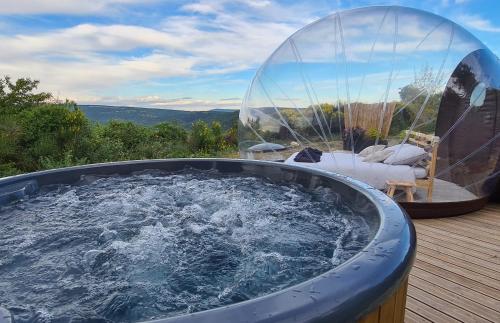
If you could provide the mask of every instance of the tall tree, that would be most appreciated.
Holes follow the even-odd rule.
[[[34,93],[39,84],[39,80],[32,80],[29,78],[21,78],[13,82],[9,76],[4,76],[4,78],[0,80],[0,113],[7,114],[17,113],[27,109],[30,109],[49,100],[53,96],[49,93],[45,92]]]

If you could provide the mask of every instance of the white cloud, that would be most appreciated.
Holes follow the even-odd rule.
[[[94,14],[99,15],[108,14],[121,5],[128,5],[138,3],[153,2],[150,0],[94,0],[90,1],[72,0],[2,0],[0,4],[0,14],[17,15],[54,14],[60,14],[81,15]]]
[[[29,77],[40,80],[43,89],[80,102],[95,97],[94,93],[102,93],[107,88],[115,88],[133,83],[143,87],[145,81],[175,77],[230,73],[256,67],[289,35],[305,23],[303,19],[314,19],[302,11],[293,13],[286,8],[264,1],[238,0],[243,9],[229,12],[224,1],[201,1],[182,8],[187,11],[205,12],[201,15],[177,16],[166,17],[157,28],[119,24],[106,25],[90,24],[81,24],[71,27],[30,34],[5,35],[0,37],[2,48],[0,52],[0,71],[13,77]],[[71,5],[85,11],[87,4],[79,5],[81,1],[69,1],[63,5],[58,1],[42,2],[50,7],[51,12],[68,10]],[[288,12],[286,21],[277,22],[272,18],[266,18],[262,15],[254,16],[256,11]],[[136,0],[98,0],[95,6],[107,6],[118,3],[130,3]],[[34,6],[33,12],[41,12],[40,3],[34,0],[29,3]],[[2,6],[0,13],[15,10],[7,6]],[[22,2],[17,11],[21,12],[28,1]],[[209,12],[212,16],[206,17]]]
[[[181,48],[183,45],[183,41],[177,37],[154,29],[137,26],[117,25],[102,26],[89,24],[83,24],[72,27],[33,35],[0,36],[0,41],[3,45],[4,50],[0,54],[3,59],[13,56],[30,56],[35,54],[56,55],[68,55],[75,56],[86,55],[106,51],[128,51],[141,47],[171,49]]]
[[[211,4],[205,3],[191,3],[193,4],[188,4],[183,6],[182,9],[189,12],[205,14],[213,14],[218,12],[218,8]]]
[[[194,12],[202,14],[209,14],[226,15],[243,18],[244,20],[259,21],[268,21],[294,23],[298,23],[302,26],[311,21],[318,19],[317,13],[323,16],[330,12],[330,7],[321,4],[317,2],[306,3],[298,2],[281,5],[278,1],[258,0],[200,0],[180,7],[187,12]],[[229,5],[231,8],[230,12],[228,9]],[[240,7],[240,9],[235,8]]]
[[[492,24],[492,22],[479,16],[480,15],[460,15],[458,18],[459,21],[465,25],[469,27],[480,31],[491,32],[500,33],[500,26],[496,26]]]
[[[42,89],[84,103],[122,104],[179,108],[200,106],[204,107],[234,105],[230,100],[204,100],[196,98],[169,99],[164,95],[130,98],[102,96],[96,93],[106,93],[121,87],[140,89],[156,81],[174,77],[193,77],[226,74],[257,67],[291,34],[308,23],[329,12],[315,3],[281,5],[275,1],[261,0],[200,0],[179,7],[182,13],[175,16],[165,16],[157,26],[149,27],[127,24],[121,22],[110,24],[83,23],[66,28],[54,29],[31,33],[0,35],[0,71],[13,77],[29,77],[40,80]],[[102,15],[112,13],[132,5],[154,2],[158,0],[95,0],[91,1],[71,0],[28,0],[8,1],[0,0],[0,14],[35,14],[46,13]],[[365,61],[371,47],[373,32],[379,25],[379,20],[373,21],[373,17],[364,16],[354,20],[344,21],[344,31],[349,49],[347,54],[351,60]],[[398,52],[411,51],[430,27],[405,18],[398,31],[410,39],[399,39]],[[426,51],[440,51],[446,42],[447,30],[438,30],[419,48]],[[318,35],[309,40],[315,44],[301,48],[304,58],[315,59],[321,51],[321,39],[330,39],[332,35]],[[476,16],[462,16],[474,28],[490,31],[500,31],[488,21]],[[385,55],[392,51],[392,40],[379,43],[375,49]],[[381,32],[386,33],[385,28],[394,29],[392,20],[388,19]],[[464,0],[453,0],[457,3]]]
[[[75,61],[67,60],[47,61],[42,58],[35,59],[25,57],[8,61],[0,60],[0,70],[5,74],[17,78],[28,76],[41,81],[41,89],[79,102],[97,92],[132,81],[140,83],[151,79],[193,75],[192,68],[195,63],[195,59],[173,57],[163,54],[152,54],[143,57],[114,60],[97,56],[92,56]]]
[[[180,110],[203,111],[210,110],[214,108],[225,109],[236,109],[240,108],[241,102],[241,98],[226,98],[213,100],[192,98],[188,97],[176,98],[167,98],[155,95],[151,96],[142,96],[133,98],[117,97],[108,97],[90,96],[81,101],[81,104],[94,104],[130,106],[136,106],[161,109],[175,109]]]

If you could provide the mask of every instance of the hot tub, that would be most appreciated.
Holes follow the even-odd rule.
[[[330,270],[292,286],[261,296],[212,309],[162,319],[158,318],[155,322],[347,322],[359,320],[403,322],[407,280],[415,255],[415,233],[412,223],[403,211],[392,200],[382,193],[358,181],[342,176],[310,169],[305,169],[272,162],[219,159],[175,159],[167,160],[132,161],[90,165],[45,171],[0,179],[0,206],[38,191],[42,187],[55,184],[71,184],[80,181],[82,176],[107,175],[117,174],[124,175],[145,170],[158,170],[166,172],[177,172],[187,168],[205,172],[214,172],[263,178],[280,185],[299,185],[308,191],[321,187],[329,188],[337,193],[353,212],[366,219],[370,226],[370,241],[359,251],[343,263]]]

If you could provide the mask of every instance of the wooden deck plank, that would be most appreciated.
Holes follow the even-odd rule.
[[[490,262],[500,265],[500,258],[493,255],[489,255],[477,250],[468,249],[458,244],[442,239],[424,235],[421,232],[418,236],[418,246],[423,245],[432,245],[439,250],[443,249],[448,250],[451,252],[457,252],[463,255],[470,256],[483,261]]]
[[[493,321],[499,318],[500,313],[495,310],[483,305],[470,300],[458,294],[451,293],[447,290],[418,277],[413,275],[409,281],[410,285],[421,289],[439,298],[455,305],[475,315],[487,320]]]
[[[500,216],[500,215],[494,214],[492,212],[478,211],[476,212],[475,212],[479,217],[490,220],[494,221],[498,221],[498,219]]]
[[[496,251],[484,248],[471,243],[465,242],[448,236],[442,235],[437,235],[436,233],[421,229],[418,235],[419,239],[421,239],[442,244],[446,246],[452,246],[464,251],[469,252],[480,255],[485,255],[489,257],[494,257],[498,255]]]
[[[416,229],[420,231],[422,235],[426,235],[431,237],[437,240],[442,240],[452,242],[465,248],[477,251],[488,254],[493,256],[498,255],[498,251],[493,248],[494,245],[484,243],[480,241],[477,241],[471,238],[463,236],[453,233],[431,227],[420,222],[415,224]]]
[[[424,222],[420,222],[416,224],[417,230],[426,230],[435,234],[439,234],[445,236],[455,239],[455,240],[465,242],[477,247],[481,247],[484,252],[487,252],[493,255],[498,255],[499,250],[500,251],[496,245],[491,243],[485,242],[466,236],[465,236],[460,233],[451,232],[439,227],[439,225],[435,226],[436,225],[429,225]]]
[[[475,215],[474,217],[468,218],[470,221],[475,221],[473,222],[487,225],[493,225],[498,226],[498,221],[496,220],[491,220],[480,215]]]
[[[491,226],[489,227],[474,226],[466,221],[460,219],[456,219],[450,218],[452,219],[439,219],[435,221],[443,224],[451,226],[469,231],[469,229],[474,231],[475,232],[480,233],[484,233],[487,238],[489,234],[491,238],[496,240],[496,241],[500,242],[500,238],[498,237],[498,233],[497,228],[495,225],[493,229]]]
[[[440,222],[451,224],[455,226],[461,227],[461,228],[473,230],[474,232],[483,233],[486,235],[490,235],[493,237],[497,237],[498,235],[498,229],[500,229],[500,227],[495,225],[488,225],[484,224],[482,225],[478,225],[477,222],[473,221],[468,221],[465,219],[455,219],[451,218],[453,219],[442,220],[441,218]]]
[[[406,305],[405,322],[500,322],[500,204],[490,204],[482,210],[474,213],[451,218],[420,220],[414,221],[417,232],[417,255],[415,263],[409,278],[408,295]]]
[[[475,280],[447,270],[447,269],[433,265],[417,259],[414,266],[423,270],[430,272],[434,275],[444,278],[448,278],[453,280],[461,285],[488,296],[498,300],[500,300],[500,295],[498,289],[492,288],[491,286],[475,281]]]
[[[419,239],[418,244],[418,248],[424,248],[430,250],[435,253],[439,253],[445,255],[456,258],[458,258],[466,262],[472,263],[483,268],[487,268],[496,273],[500,274],[500,268],[499,263],[495,262],[500,259],[493,257],[490,259],[485,259],[459,251],[453,249],[448,246],[445,247],[438,244]]]
[[[499,224],[494,221],[486,222],[487,223],[478,220],[478,219],[466,217],[453,217],[449,218],[449,221],[461,223],[464,223],[473,227],[474,228],[478,227],[480,228],[484,228],[498,230],[500,229],[500,224]]]
[[[465,228],[464,228],[449,221],[438,220],[430,219],[425,222],[424,225],[429,226],[445,231],[457,234],[466,237],[470,238],[478,242],[480,241],[489,245],[492,250],[500,251],[500,237],[496,237],[495,235],[477,234],[479,232]]]
[[[494,280],[500,275],[500,272],[494,270],[489,268],[484,267],[473,262],[467,261],[465,256],[460,257],[460,255],[456,256],[448,255],[449,252],[445,253],[437,251],[426,247],[420,244],[419,249],[419,253],[424,254],[428,256],[442,260],[447,263],[451,263],[452,264],[468,270],[485,276],[490,278]],[[488,265],[491,267],[495,267],[496,264],[492,263]],[[498,286],[500,290],[500,283]]]
[[[426,304],[432,308],[448,315],[460,321],[465,322],[487,322],[489,321],[476,315],[458,306],[453,303],[449,302],[438,297],[429,292],[419,288],[419,287],[412,285],[408,290],[408,295]]]
[[[405,323],[421,323],[432,322],[424,317],[408,309],[407,309],[405,313]]]
[[[500,293],[500,281],[497,281],[493,278],[488,277],[470,270],[462,267],[458,264],[453,263],[449,261],[445,261],[442,259],[437,258],[421,253],[417,253],[417,259],[419,259],[437,266],[460,275],[467,277],[471,279],[482,283],[498,290],[498,293]]]
[[[453,277],[444,278],[430,272],[428,272],[417,267],[413,267],[410,279],[414,276],[423,279],[432,283],[442,288],[447,290],[451,293],[456,294],[488,307],[497,311],[500,309],[500,300],[497,300],[487,295],[477,291],[467,286],[467,284],[461,285],[461,281],[457,282],[452,280]]]
[[[500,218],[500,214],[498,206],[498,203],[492,203],[488,205],[487,205],[482,209],[474,213],[489,215],[490,216],[496,216]]]
[[[406,304],[407,310],[409,310],[419,314],[420,315],[435,323],[449,323],[460,322],[460,321],[428,305],[409,295],[407,298],[407,302]]]

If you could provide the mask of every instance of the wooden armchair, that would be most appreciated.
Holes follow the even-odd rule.
[[[429,149],[429,156],[430,158],[427,162],[426,168],[427,170],[427,178],[417,179],[416,182],[416,186],[427,189],[427,201],[430,202],[432,201],[433,188],[434,184],[434,180],[436,169],[437,159],[437,155],[440,137],[431,135],[407,130],[405,135],[408,135],[408,142],[420,147],[424,148]]]

